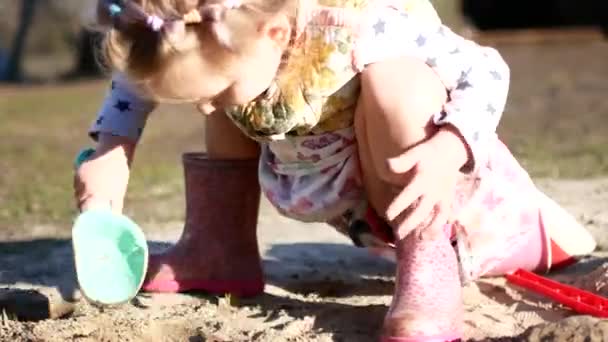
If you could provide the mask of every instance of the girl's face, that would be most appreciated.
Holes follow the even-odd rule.
[[[162,100],[174,102],[193,102],[198,103],[200,109],[207,114],[219,109],[232,105],[243,105],[253,100],[261,94],[269,87],[276,75],[285,49],[289,43],[291,32],[289,22],[286,17],[274,20],[262,26],[260,32],[248,48],[247,53],[240,56],[229,55],[225,51],[218,52],[218,48],[203,44],[203,48],[198,53],[176,57],[175,63],[170,63],[150,85]],[[170,84],[169,79],[179,80],[178,84]]]
[[[232,63],[226,72],[232,76],[229,84],[210,101],[205,104],[211,109],[216,109],[231,105],[240,105],[245,104],[253,100],[261,94],[269,87],[276,75],[281,62],[283,50],[273,46],[272,41],[263,38],[258,40],[250,51],[246,55]]]

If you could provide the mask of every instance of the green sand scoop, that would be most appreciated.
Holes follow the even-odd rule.
[[[84,295],[89,301],[99,304],[110,305],[124,303],[135,297],[142,286],[147,268],[148,256],[148,248],[145,236],[139,226],[126,216],[113,213],[109,206],[86,210],[77,217],[72,230],[72,239],[77,277],[80,288]],[[77,167],[93,153],[91,149],[81,152],[76,161]]]

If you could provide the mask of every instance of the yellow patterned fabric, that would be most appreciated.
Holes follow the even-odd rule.
[[[247,105],[234,106],[227,109],[227,114],[248,136],[259,141],[282,140],[287,135],[301,136],[329,132],[352,126],[354,119],[354,113],[360,89],[358,73],[353,66],[353,53],[357,41],[358,25],[341,25],[322,23],[312,17],[289,50],[289,56],[269,89],[261,96]],[[433,7],[428,0],[372,1],[362,0],[319,0],[319,6],[325,6],[332,10],[345,10],[361,19],[369,5],[383,5],[396,7],[405,11],[410,15],[439,23],[440,21]]]

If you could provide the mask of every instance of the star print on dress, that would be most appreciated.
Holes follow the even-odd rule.
[[[115,108],[121,112],[131,111],[131,102],[128,101],[118,100],[114,107]]]
[[[97,126],[98,125],[102,125],[104,120],[104,116],[100,116],[96,121]]]
[[[478,142],[480,139],[481,135],[482,134],[478,131],[474,133],[472,137],[473,139],[473,141]]]
[[[461,52],[462,51],[458,48],[456,48],[449,53],[453,55],[457,54],[460,54]]]
[[[504,199],[503,198],[498,196],[493,192],[488,192],[484,198],[482,203],[486,208],[490,210],[494,210],[498,205],[502,203]]]
[[[437,66],[437,58],[429,58],[426,60],[426,64],[430,67],[433,68]]]
[[[460,77],[457,81],[457,85],[456,89],[459,90],[465,90],[472,87],[472,84],[468,81],[469,77],[469,74],[471,70],[470,70],[466,72],[461,72],[461,76]]]
[[[463,81],[458,83],[456,89],[459,90],[465,90],[472,87],[472,85],[466,80]]]
[[[421,35],[420,34],[416,40],[416,44],[420,47],[424,46],[426,44],[427,40],[425,36]]]
[[[491,103],[487,105],[487,112],[493,115],[495,115],[497,111],[495,107],[494,107]]]
[[[494,79],[495,80],[502,80],[502,76],[501,75],[498,71],[494,70],[490,72],[490,73]]]
[[[380,36],[379,35],[384,33],[385,32],[386,22],[380,19],[373,26],[375,33],[376,36]]]

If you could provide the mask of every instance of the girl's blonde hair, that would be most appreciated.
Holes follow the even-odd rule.
[[[246,54],[259,30],[259,24],[284,11],[295,23],[298,0],[241,0],[236,4],[227,5],[228,0],[98,0],[97,11],[97,21],[100,26],[106,29],[101,51],[104,64],[113,70],[124,72],[131,81],[148,89],[150,85],[148,81],[163,72],[170,65],[181,62],[185,65],[194,65],[197,58],[220,68],[227,65],[233,58]],[[154,26],[152,18],[163,22],[162,27]],[[180,79],[171,80],[164,77],[165,81],[172,84]]]

